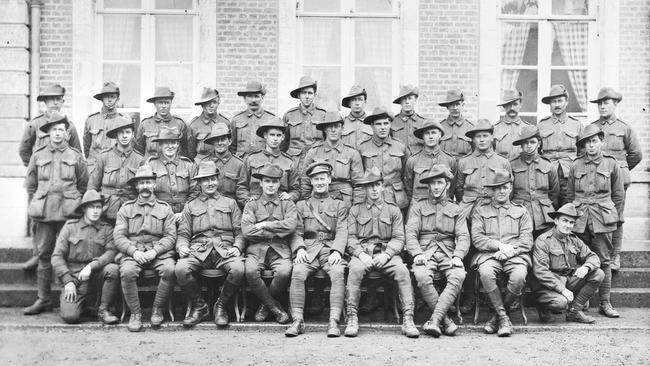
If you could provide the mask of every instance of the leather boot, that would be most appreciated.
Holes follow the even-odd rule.
[[[411,311],[410,313],[405,313],[403,317],[402,327],[401,325],[402,334],[406,335],[409,338],[418,338],[420,334],[414,323],[413,319],[413,315]]]
[[[605,301],[607,302],[601,302],[599,308],[599,313],[606,316],[606,317],[613,318],[619,318],[620,314],[615,310],[609,301]]]
[[[437,338],[443,333],[440,327],[440,323],[442,319],[441,314],[434,312],[429,320],[423,324],[422,328],[426,334],[430,335]]]
[[[611,261],[611,270],[614,271],[619,271],[620,269],[620,253],[615,253]]]
[[[218,299],[215,303],[213,309],[214,317],[214,321],[217,326],[227,326],[229,323],[229,318],[228,313],[226,309],[226,305],[230,299],[236,292],[238,290],[238,286],[230,282],[226,281]]]
[[[209,316],[209,311],[208,306],[203,299],[199,297],[200,298],[192,302],[190,313],[183,321],[183,327],[189,328],[194,326],[198,324],[204,319]]]
[[[498,314],[499,318],[498,325],[498,330],[497,335],[500,337],[509,337],[512,333],[512,324],[505,310],[505,308],[501,308]]]
[[[448,336],[454,336],[458,329],[458,327],[452,319],[446,314],[445,314],[442,321],[443,325],[443,333]]]
[[[46,311],[50,311],[52,309],[52,305],[51,301],[44,301],[39,298],[31,305],[23,309],[23,314],[26,315],[36,315]]]
[[[569,322],[576,322],[580,323],[591,324],[595,322],[595,318],[592,317],[587,315],[582,311],[574,307],[571,307],[567,312],[566,317],[566,321]]]
[[[98,311],[98,317],[100,321],[102,321],[103,324],[110,325],[118,324],[120,319],[113,314],[106,308],[101,307]]]
[[[507,312],[510,311],[518,309],[519,305],[519,296],[512,293],[510,290],[506,289],[505,293],[503,296],[503,305]]]
[[[22,270],[32,272],[36,270],[38,265],[38,256],[33,256],[28,259],[28,260],[21,264],[21,268]]]
[[[358,318],[356,314],[349,314],[347,323],[346,328],[343,334],[347,337],[355,337],[358,335],[359,329]]]
[[[495,311],[495,315],[490,319],[484,328],[484,331],[489,334],[493,334],[495,330],[499,337],[504,337],[509,336],[512,332],[512,326],[506,312],[501,295],[500,290],[497,288],[487,293],[490,300],[493,306]],[[498,322],[498,325],[494,324]]]
[[[290,318],[289,314],[283,310],[280,304],[276,301],[273,305],[268,307],[269,311],[273,314],[277,322],[281,324],[285,324],[289,322]]]
[[[546,309],[541,306],[537,306],[537,309],[540,322],[545,323],[553,323],[556,321],[551,310]]]
[[[131,332],[139,332],[143,330],[142,318],[142,314],[140,313],[132,313],[130,317],[127,329]]]
[[[269,311],[268,307],[264,304],[261,304],[255,313],[254,318],[255,322],[261,322],[265,321],[268,317],[269,315]]]
[[[339,325],[338,320],[334,319],[329,319],[328,325],[327,328],[327,337],[333,338],[334,337],[340,337],[341,333],[339,327]]]
[[[498,318],[496,314],[497,313],[492,313],[491,317],[489,319],[485,324],[483,329],[485,334],[493,334],[497,332],[498,328]]]
[[[286,337],[295,337],[305,332],[305,327],[304,320],[299,318],[298,318],[293,321],[291,325],[286,329],[285,334]]]
[[[160,327],[163,322],[164,318],[162,309],[157,307],[153,307],[152,310],[150,321],[152,328],[155,328]]]

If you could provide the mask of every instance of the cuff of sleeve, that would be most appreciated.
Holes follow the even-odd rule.
[[[355,249],[353,253],[353,256],[358,258],[359,256],[363,251],[363,249],[359,247],[360,248]]]
[[[387,247],[385,251],[386,254],[391,258],[396,255],[396,253],[392,248],[388,247]]]
[[[90,266],[92,272],[93,272],[97,271],[100,267],[100,265],[99,261],[95,260],[94,260],[89,263],[89,267]]]
[[[135,246],[136,245],[131,245],[127,250],[127,254],[132,257],[134,253],[137,249]]]
[[[65,274],[62,279],[62,282],[64,285],[71,282],[75,284],[75,286],[78,286],[79,282],[78,279],[73,276],[69,273],[69,272]]]
[[[561,294],[566,288],[565,286],[560,283],[558,284],[557,284],[555,289],[557,292]]]

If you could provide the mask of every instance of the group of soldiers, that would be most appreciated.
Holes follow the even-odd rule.
[[[507,312],[522,298],[527,282],[536,295],[541,321],[555,321],[554,313],[566,310],[566,320],[592,324],[596,320],[583,312],[594,293],[599,291],[599,312],[608,317],[619,317],[610,300],[612,269],[618,269],[626,188],[630,182],[629,171],[641,161],[641,151],[633,130],[614,113],[623,96],[611,88],[602,88],[593,103],[598,103],[601,118],[586,127],[566,113],[569,96],[563,85],[554,85],[541,102],[550,105],[551,115],[532,126],[518,117],[523,93],[506,89],[500,103],[505,115],[494,125],[484,118],[474,122],[464,116],[464,96],[460,90],[450,90],[439,104],[450,112],[441,122],[424,118],[415,111],[420,91],[412,85],[403,86],[393,102],[402,108],[396,116],[382,106],[366,114],[367,92],[356,84],[340,103],[351,111],[346,117],[316,107],[317,81],[305,76],[290,94],[300,102],[280,119],[263,107],[266,88],[255,80],[238,92],[247,108],[229,120],[219,113],[219,91],[206,87],[197,103],[204,110],[188,124],[170,112],[175,93],[162,86],[147,101],[154,104],[157,113],[137,124],[117,111],[121,91],[113,82],[107,82],[95,97],[103,103],[102,110],[87,118],[81,144],[73,124],[60,112],[66,90],[58,84],[48,87],[38,97],[47,110],[27,125],[19,153],[27,167],[26,187],[30,198],[28,213],[33,222],[34,258],[24,265],[37,271],[38,299],[23,312],[35,315],[52,308],[51,289],[53,272],[62,282],[60,313],[65,322],[80,322],[89,294],[100,293],[98,316],[107,325],[120,321],[111,311],[120,289],[131,313],[128,330],[143,330],[137,281],[143,268],[155,270],[159,278],[150,321],[153,328],[161,325],[165,308],[176,284],[182,288],[191,308],[182,323],[190,328],[210,315],[197,279],[202,269],[221,269],[227,276],[213,310],[215,324],[223,326],[230,322],[226,305],[244,284],[261,302],[253,317],[260,322],[272,315],[280,324],[291,323],[284,334],[295,337],[305,331],[305,283],[309,276],[322,269],[330,278],[328,337],[340,337],[339,321],[344,310],[348,316],[344,336],[357,336],[362,281],[371,273],[395,281],[402,313],[402,333],[411,338],[420,336],[413,319],[415,305],[413,283],[433,315],[421,328],[430,336],[454,335],[458,327],[447,314],[462,291],[464,307],[472,306],[478,293],[486,293],[493,310],[484,332],[508,337],[513,329]],[[278,301],[289,290],[289,314]],[[268,287],[261,275],[264,270],[274,273]],[[368,282],[368,302],[372,303],[373,286]]]

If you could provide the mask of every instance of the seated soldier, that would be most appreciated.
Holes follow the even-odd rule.
[[[348,323],[344,334],[348,337],[356,337],[359,329],[358,320],[358,306],[360,298],[360,289],[361,283],[366,273],[375,271],[394,279],[397,283],[403,314],[402,333],[410,338],[418,338],[419,332],[413,323],[414,303],[410,274],[400,255],[404,246],[404,234],[402,214],[398,206],[391,202],[385,201],[383,197],[383,178],[377,168],[367,172],[356,184],[365,188],[366,198],[364,202],[354,205],[350,210],[348,217],[348,242],[347,251],[350,256],[347,290]]]
[[[118,211],[114,233],[115,244],[120,252],[115,261],[120,263],[120,273],[123,296],[125,301],[131,312],[128,328],[129,331],[138,332],[142,330],[141,311],[138,290],[136,282],[142,269],[154,269],[160,278],[152,308],[151,321],[152,327],[159,327],[163,321],[163,315],[162,308],[166,305],[173,290],[174,282],[174,245],[176,241],[176,227],[174,223],[174,214],[170,206],[163,201],[157,199],[154,193],[156,185],[156,177],[149,165],[139,167],[134,177],[127,182],[135,187],[139,196],[134,200],[126,202]]]
[[[204,140],[205,145],[213,148],[212,153],[203,157],[200,161],[197,154],[197,163],[208,161],[213,161],[220,173],[217,190],[222,195],[236,200],[236,186],[239,180],[243,178],[244,174],[244,164],[242,160],[231,153],[230,148],[232,142],[230,129],[224,124],[218,123],[213,126],[210,136]],[[243,207],[242,203],[239,207]]]
[[[338,325],[343,305],[345,286],[344,272],[345,268],[345,262],[342,258],[347,244],[347,208],[343,201],[331,198],[328,191],[331,180],[332,167],[328,162],[316,161],[306,168],[306,174],[311,180],[312,193],[310,198],[297,202],[298,221],[296,236],[299,246],[294,263],[290,288],[290,301],[293,324],[285,331],[285,335],[291,337],[304,333],[305,328],[303,314],[305,298],[305,282],[309,275],[322,268],[328,274],[332,283],[330,293],[330,313],[327,331],[328,337],[340,337],[340,331]]]
[[[496,313],[489,319],[484,328],[485,333],[490,334],[497,332],[499,337],[511,336],[512,330],[512,325],[506,311],[514,301],[520,297],[525,286],[526,277],[531,261],[529,254],[533,246],[532,231],[532,221],[525,207],[509,201],[512,185],[510,172],[504,169],[496,169],[492,179],[483,185],[488,188],[492,198],[489,203],[476,207],[472,215],[471,228],[472,243],[477,251],[472,260],[472,266],[477,269],[482,284]],[[502,291],[498,285],[498,276],[507,276],[507,287]]]
[[[439,163],[431,168],[428,174],[421,178],[419,183],[429,185],[429,199],[414,201],[411,206],[406,227],[406,245],[410,255],[414,258],[413,271],[420,291],[425,302],[433,312],[431,318],[423,326],[423,331],[438,338],[442,333],[441,324],[445,334],[450,336],[454,335],[458,327],[447,314],[448,309],[452,306],[461,289],[466,273],[464,269],[463,260],[469,249],[469,235],[467,227],[466,218],[457,204],[449,200],[448,192],[453,176],[448,167]],[[433,282],[441,273],[446,279],[446,286],[439,296]]]
[[[545,322],[554,322],[552,311],[559,311],[568,310],[565,320],[582,323],[595,323],[595,318],[584,314],[582,310],[585,305],[593,296],[604,278],[604,273],[600,268],[600,261],[597,255],[588,248],[572,231],[577,219],[580,215],[572,203],[567,203],[558,210],[549,214],[554,219],[555,227],[539,236],[535,242],[533,253],[533,273],[541,288],[536,291],[540,321]]]
[[[98,313],[99,319],[105,324],[117,324],[120,320],[108,310],[118,293],[119,279],[118,267],[113,262],[116,253],[116,249],[113,243],[112,228],[109,224],[101,221],[103,198],[94,190],[88,190],[84,195],[80,204],[77,209],[77,213],[82,213],[82,218],[68,220],[58,236],[51,260],[54,271],[64,286],[61,292],[60,303],[60,313],[63,320],[67,323],[78,323],[83,312],[87,297],[93,293],[99,294],[99,289],[101,285],[101,298]]]
[[[245,272],[247,283],[251,290],[260,300],[261,304],[255,314],[255,321],[264,321],[268,316],[270,311],[281,325],[290,321],[289,316],[282,308],[277,299],[287,288],[291,279],[292,257],[298,249],[295,234],[298,218],[295,204],[290,200],[281,200],[278,193],[283,174],[283,170],[278,165],[272,164],[263,167],[257,172],[253,173],[253,177],[259,180],[262,192],[258,198],[247,203],[242,214],[241,226],[243,235],[247,242],[245,266]],[[261,277],[261,272],[266,269],[273,270],[273,279],[268,289]]]
[[[202,269],[211,268],[222,269],[228,274],[219,297],[214,306],[214,320],[217,325],[222,326],[228,325],[229,321],[225,305],[242,283],[244,275],[244,263],[242,255],[244,243],[240,227],[241,213],[235,201],[218,193],[218,177],[220,173],[212,161],[204,161],[199,166],[199,171],[193,179],[198,181],[201,192],[199,196],[185,205],[182,219],[179,224],[176,248],[180,257],[175,268],[175,274],[179,284],[191,302],[191,314],[182,322],[185,327],[192,327],[210,314],[207,305],[201,296],[199,286],[194,275]]]

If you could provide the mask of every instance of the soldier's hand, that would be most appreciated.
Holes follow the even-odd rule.
[[[259,222],[255,224],[254,225],[255,229],[258,230],[264,230],[266,228],[267,222],[265,221],[261,221],[263,222]]]
[[[509,244],[501,243],[499,245],[499,251],[506,255],[508,258],[514,256],[514,250],[515,250],[513,246]]]
[[[588,267],[582,266],[575,270],[574,275],[576,277],[580,279],[584,278],[588,273],[589,271]]]
[[[498,251],[493,254],[494,259],[495,259],[499,261],[503,261],[507,259],[508,258],[503,252],[499,251]]]
[[[370,269],[371,268],[373,267],[373,261],[371,257],[366,253],[362,253],[358,255],[359,260],[360,260],[365,264],[366,268]]]
[[[281,192],[278,196],[280,200],[290,200],[291,198],[291,196],[286,192]]]
[[[307,251],[303,248],[299,248],[301,249],[298,249],[295,260],[294,259],[294,264],[306,263],[308,260],[308,256]]]
[[[227,250],[227,257],[237,257],[241,255],[240,249],[236,247],[232,247]]]
[[[332,266],[340,264],[342,260],[341,255],[339,252],[334,250],[334,251],[331,252],[328,259],[328,263]]]
[[[451,262],[454,267],[458,267],[463,268],[464,266],[464,265],[461,258],[457,257],[453,257],[451,261]]]
[[[385,253],[381,253],[373,258],[372,262],[375,267],[380,268],[384,266],[388,261],[390,259],[389,255]]]
[[[178,252],[180,257],[183,258],[188,257],[190,253],[190,249],[187,247],[183,247],[178,250]]]
[[[573,292],[567,289],[564,289],[561,294],[567,298],[568,302],[572,302],[574,300],[574,296]]]
[[[252,196],[250,197],[245,201],[246,203],[254,201],[254,200],[257,198]]]
[[[181,211],[180,213],[175,213],[173,216],[173,220],[174,224],[178,224],[181,220],[183,215]]]
[[[90,277],[92,270],[90,266],[88,265],[86,265],[79,273],[78,275],[78,279],[81,281],[87,281]]]
[[[426,261],[424,256],[423,254],[419,254],[415,256],[413,260],[414,265],[424,265]]]
[[[77,295],[77,291],[76,286],[73,282],[69,282],[65,285],[64,290],[64,298],[66,301],[71,303],[76,301]]]
[[[146,252],[145,253],[147,260],[148,258],[148,262],[149,262],[155,259],[157,255],[157,252],[155,250],[151,249]]]
[[[135,261],[139,264],[145,264],[149,262],[144,252],[137,250],[133,253],[133,257]]]

